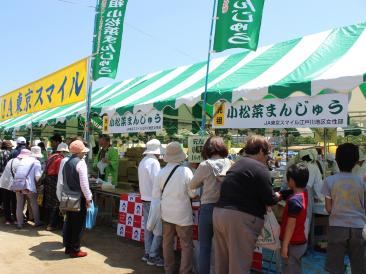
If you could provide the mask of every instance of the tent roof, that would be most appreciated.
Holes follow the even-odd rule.
[[[299,91],[304,94],[312,96],[328,90],[334,90],[338,92],[349,92],[366,81],[366,64],[364,60],[366,44],[366,22],[353,25],[342,27],[260,48],[255,52],[245,51],[211,60],[208,82],[208,91],[207,102],[211,105],[221,99],[234,102],[243,98],[251,100],[274,97],[285,98]],[[183,104],[191,107],[200,102],[204,91],[206,61],[152,73],[115,83],[106,87],[97,89],[92,92],[92,111],[102,114],[112,114],[116,112],[123,114],[128,111],[135,112],[140,110],[148,111],[154,108],[160,110],[168,106],[176,109]],[[42,125],[50,121],[62,121],[68,117],[76,115],[85,111],[85,102],[81,102],[48,110],[2,122],[0,126],[7,128],[20,127],[31,122]],[[362,94],[366,95],[366,89],[361,87]]]

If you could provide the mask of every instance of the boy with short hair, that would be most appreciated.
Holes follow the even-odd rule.
[[[341,172],[328,177],[325,180],[322,191],[325,196],[325,205],[326,209],[329,214],[328,242],[327,255],[325,270],[332,274],[343,273],[344,263],[344,257],[347,253],[350,259],[352,273],[366,273],[366,242],[362,236],[362,230],[366,223],[365,206],[365,201],[366,185],[361,176],[352,174],[352,170],[359,159],[359,151],[356,145],[350,143],[346,143],[339,146],[336,151],[336,161]]]
[[[308,201],[308,195],[306,187],[309,177],[309,172],[307,166],[303,163],[297,163],[299,164],[294,164],[289,167],[286,174],[288,186],[293,191],[292,195],[288,197],[282,220],[280,237],[281,243],[281,255],[283,259],[283,274],[301,274],[301,259],[306,251],[307,245],[307,236],[305,233],[305,223],[307,215]]]

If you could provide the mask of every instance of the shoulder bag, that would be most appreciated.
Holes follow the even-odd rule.
[[[81,192],[71,190],[68,185],[67,182],[65,174],[65,167],[63,170],[63,184],[61,194],[61,198],[59,208],[61,212],[79,212],[81,209]],[[65,164],[66,166],[66,163],[72,159],[71,157]]]
[[[164,190],[168,182],[173,174],[180,165],[176,165],[173,169],[169,175],[163,186],[160,199],[153,199],[151,202],[150,207],[149,214],[146,226],[147,230],[152,231],[155,236],[161,236],[162,234],[161,210],[161,201]]]

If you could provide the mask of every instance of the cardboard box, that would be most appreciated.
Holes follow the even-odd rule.
[[[127,162],[127,168],[132,167],[137,167],[137,161],[135,160],[130,160],[130,158]]]
[[[128,181],[133,182],[138,182],[138,174],[137,167],[130,167],[127,169],[127,173]]]
[[[128,160],[123,158],[119,160],[118,173],[118,175],[119,179],[121,177],[127,177],[127,169],[128,165],[127,167]]]

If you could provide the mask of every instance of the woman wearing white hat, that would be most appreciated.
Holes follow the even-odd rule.
[[[190,190],[188,186],[193,176],[192,171],[187,167],[182,166],[181,163],[185,160],[187,156],[183,151],[180,144],[176,142],[172,142],[167,145],[164,160],[168,163],[159,173],[154,181],[153,198],[161,198],[161,214],[163,222],[163,252],[165,264],[165,273],[173,273],[175,269],[174,242],[174,236],[176,232],[180,240],[182,251],[180,269],[179,273],[191,273],[193,266],[193,224],[192,209],[190,199],[196,197],[198,193],[197,190]]]

